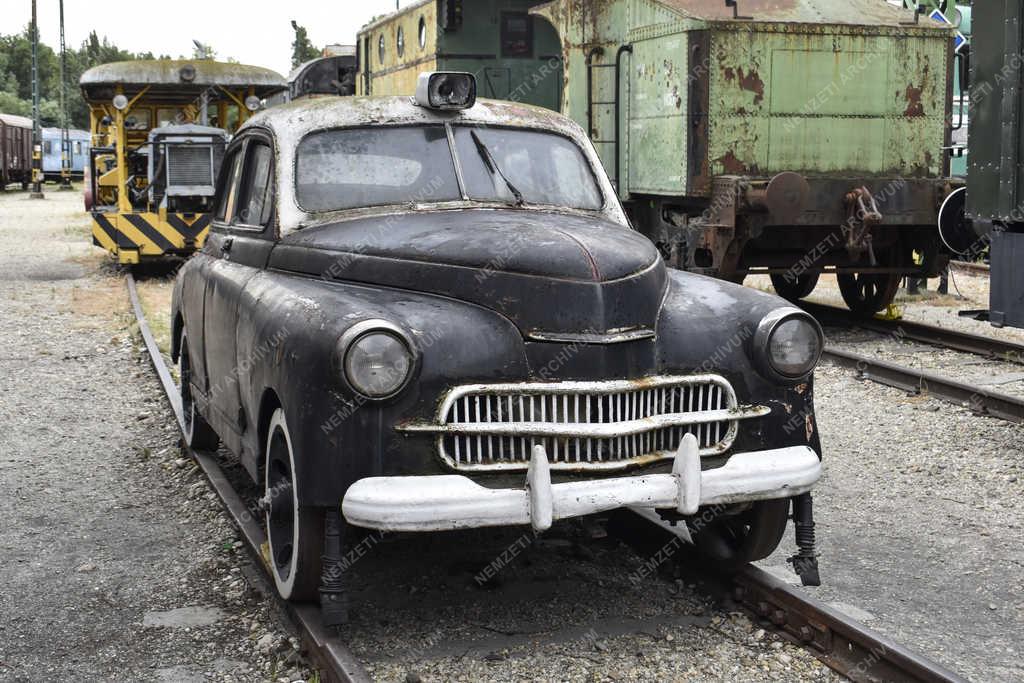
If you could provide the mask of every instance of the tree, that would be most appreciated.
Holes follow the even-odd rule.
[[[27,116],[31,116],[31,44],[28,27],[19,34],[0,35],[0,112]],[[106,37],[100,38],[94,30],[77,50],[70,46],[67,51],[67,68],[65,76],[69,125],[74,127],[89,128],[89,110],[81,95],[78,85],[81,74],[87,69],[100,64],[151,57],[151,55],[137,55],[111,44]],[[38,50],[40,85],[40,118],[43,126],[59,126],[61,121],[60,106],[60,56],[51,48],[41,42]]]
[[[291,20],[291,25],[295,35],[292,45],[293,50],[292,57],[292,68],[297,67],[303,63],[321,56],[322,51],[314,46],[308,37],[307,29],[299,25],[295,20]]]

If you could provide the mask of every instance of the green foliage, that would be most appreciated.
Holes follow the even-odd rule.
[[[291,65],[293,69],[303,63],[321,56],[322,51],[314,46],[308,37],[307,29],[297,24],[296,20],[292,20],[291,23],[295,36],[292,44],[293,49]]]
[[[26,116],[32,116],[31,45],[29,26],[18,34],[0,35],[0,112]],[[111,62],[154,58],[152,53],[135,54],[121,49],[109,42],[106,37],[100,38],[94,30],[78,49],[68,45],[67,53],[66,94],[69,125],[75,128],[89,129],[89,111],[78,86],[79,77],[87,69],[97,65]],[[43,126],[61,126],[60,101],[60,55],[47,45],[40,43],[38,51],[38,63],[40,82],[40,118]]]

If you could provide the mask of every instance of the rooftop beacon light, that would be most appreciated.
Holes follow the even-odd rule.
[[[451,72],[425,72],[420,74],[416,90],[415,101],[417,105],[428,108],[442,110],[459,110],[471,108],[475,104],[477,89],[475,77],[471,73]]]

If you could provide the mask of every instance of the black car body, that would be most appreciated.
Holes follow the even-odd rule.
[[[319,554],[324,515],[336,515],[341,502],[349,524],[393,530],[430,530],[527,522],[542,530],[556,518],[645,503],[685,520],[696,514],[697,499],[664,505],[666,487],[719,472],[717,504],[735,514],[758,515],[765,502],[784,502],[807,491],[821,473],[811,376],[822,338],[816,323],[777,297],[706,277],[668,269],[651,242],[630,228],[586,135],[574,123],[552,112],[507,102],[481,101],[466,109],[438,110],[406,98],[330,98],[290,103],[254,117],[230,143],[218,189],[219,208],[206,246],[178,274],[173,301],[174,357],[180,360],[193,444],[224,443],[263,486],[279,588],[286,598],[312,597],[319,568],[302,567],[302,553]],[[727,481],[725,464],[737,453],[793,454],[791,468],[760,488]],[[791,373],[779,372],[771,351],[784,342],[772,337],[786,323],[804,364]],[[381,396],[369,396],[352,383],[355,375],[380,383]],[[398,150],[409,149],[402,136],[417,140],[425,156],[408,161]],[[480,184],[484,170],[495,196],[473,199]],[[679,456],[687,432],[697,437],[693,454]],[[274,550],[274,514],[284,538]],[[778,514],[766,535],[780,538]],[[428,170],[443,179],[423,181]]]

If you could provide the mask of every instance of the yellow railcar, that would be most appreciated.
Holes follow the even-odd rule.
[[[90,109],[92,145],[86,177],[86,205],[92,216],[93,243],[109,252],[121,264],[134,264],[171,255],[187,255],[202,247],[208,233],[217,174],[229,136],[260,107],[264,99],[288,88],[281,74],[260,67],[203,60],[140,60],[99,65],[85,72],[79,82]]]

